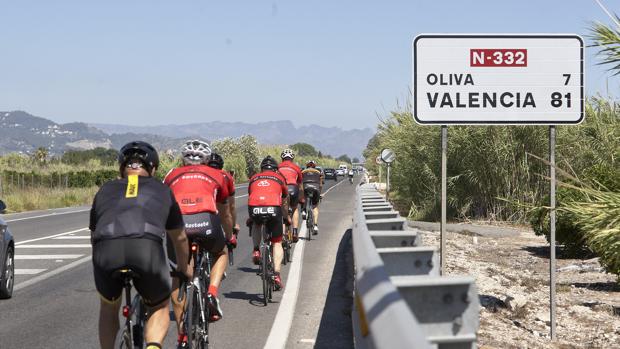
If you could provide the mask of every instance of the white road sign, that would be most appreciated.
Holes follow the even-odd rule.
[[[394,152],[390,149],[383,149],[381,153],[380,157],[382,161],[389,164],[395,160],[395,156]]]
[[[574,124],[581,122],[584,116],[584,54],[583,40],[576,35],[446,35],[425,34],[415,37],[413,44],[413,102],[415,120],[422,124]]]

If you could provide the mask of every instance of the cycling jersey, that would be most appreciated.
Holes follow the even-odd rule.
[[[225,177],[226,181],[226,183],[229,195],[231,197],[235,195],[236,188],[235,187],[234,177],[232,176],[230,172],[223,170],[221,170]]]
[[[290,185],[295,184],[301,184],[303,175],[301,170],[299,166],[293,162],[289,160],[284,160],[278,165],[278,170],[286,180],[286,184]]]
[[[229,196],[228,187],[225,182],[225,177],[220,170],[209,167],[205,165],[192,165],[188,166],[184,166],[171,170],[165,178],[164,183],[170,187],[174,193],[183,214],[186,215],[204,212],[218,213],[216,203],[225,203]]]
[[[303,178],[303,182],[304,184],[311,183],[321,184],[322,173],[318,170],[314,168],[307,168],[302,172]]]
[[[181,229],[184,225],[179,207],[171,190],[154,177],[130,176],[126,178],[109,181],[102,186],[96,195],[90,213],[90,219],[89,228],[92,233],[92,239],[93,245],[102,240],[124,238],[148,238],[162,242],[167,230]]]
[[[248,190],[249,195],[248,204],[250,206],[282,206],[282,199],[287,197],[288,191],[285,178],[277,172],[271,171],[264,171],[253,176],[250,180]]]

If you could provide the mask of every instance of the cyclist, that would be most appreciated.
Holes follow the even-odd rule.
[[[348,172],[349,183],[350,182],[352,185],[353,181],[354,173],[352,167]]]
[[[171,283],[163,244],[163,240],[167,234],[173,245],[179,261],[178,270],[190,278],[191,271],[188,267],[188,252],[187,237],[183,229],[184,223],[179,207],[171,190],[153,176],[159,164],[159,158],[156,151],[150,144],[135,140],[122,147],[118,157],[120,178],[105,183],[96,194],[90,213],[90,224],[93,257],[92,258],[95,283],[101,298],[99,320],[99,338],[101,349],[113,348],[116,335],[119,329],[119,312],[123,283],[121,279],[113,277],[113,273],[121,269],[130,268],[140,276],[133,281],[135,288],[149,308],[150,315],[146,321],[145,330],[146,348],[151,349],[160,348],[169,327],[168,301],[171,290]]]
[[[235,191],[236,191],[233,172],[230,172],[223,169],[224,165],[224,160],[218,153],[212,152],[207,162],[208,166],[221,170],[225,178],[230,196],[228,201],[233,223],[233,236],[231,242],[234,242],[234,246],[236,247],[236,242],[238,233],[240,230],[239,224],[237,222],[237,218],[235,200]]]
[[[312,205],[314,221],[313,223],[314,227],[313,232],[314,235],[318,234],[319,202],[321,198],[320,194],[322,193],[323,176],[322,172],[316,169],[316,163],[314,160],[310,160],[306,165],[306,169],[302,170],[303,179],[302,179],[305,197],[309,197],[309,193],[313,193],[312,201],[310,204]],[[305,209],[308,204],[308,200],[306,200],[303,205],[302,210],[302,219],[306,220],[306,213]]]
[[[248,202],[248,208],[250,217],[253,221],[253,225],[250,232],[257,231],[259,222],[254,219],[256,215],[264,211],[272,215],[272,219],[267,223],[266,228],[271,234],[271,241],[273,245],[273,254],[275,277],[274,279],[276,290],[283,288],[280,273],[283,256],[282,240],[283,230],[283,216],[284,212],[288,212],[288,207],[287,200],[288,190],[285,179],[281,174],[277,172],[278,164],[276,160],[270,156],[266,156],[260,164],[261,172],[255,175],[250,179],[248,190],[249,195]],[[262,238],[258,233],[252,234],[254,247],[253,254],[253,258],[254,264],[260,264],[261,257],[259,249],[260,242]],[[288,216],[286,220],[291,220]]]
[[[289,207],[293,212],[292,218],[293,234],[293,243],[298,241],[298,223],[299,218],[298,205],[300,201],[303,202],[303,197],[300,198],[300,192],[303,192],[302,183],[302,173],[300,167],[292,161],[295,157],[293,150],[289,149],[282,150],[281,157],[282,161],[277,168],[284,178],[285,178],[288,189],[289,197]]]
[[[232,238],[232,219],[227,201],[229,197],[223,174],[218,170],[205,165],[211,153],[211,149],[207,143],[199,140],[193,140],[185,143],[182,148],[182,154],[183,166],[172,170],[165,176],[164,183],[170,187],[179,203],[185,224],[185,230],[190,241],[198,243],[203,248],[210,252],[213,257],[213,263],[210,276],[210,282],[206,295],[206,302],[210,309],[211,317],[208,321],[216,321],[222,318],[223,313],[219,304],[218,289],[228,263],[228,255],[223,251],[228,239]],[[181,330],[181,319],[184,307],[184,302],[178,302],[178,295],[179,281],[175,277],[172,294],[173,308],[177,322],[180,344],[186,339]],[[169,258],[172,264],[175,263],[173,251],[169,251]]]

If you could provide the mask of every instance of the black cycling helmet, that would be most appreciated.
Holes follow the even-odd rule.
[[[263,159],[260,165],[261,170],[270,170],[274,171],[278,169],[278,163],[275,159],[268,155],[268,156]]]
[[[119,152],[118,162],[121,168],[125,167],[129,161],[137,159],[143,164],[146,171],[150,173],[154,169],[159,168],[159,157],[155,148],[148,143],[141,141],[134,141],[124,145]]]
[[[210,167],[218,169],[223,169],[224,163],[224,161],[222,157],[218,154],[214,152],[212,152],[207,160],[206,164]]]

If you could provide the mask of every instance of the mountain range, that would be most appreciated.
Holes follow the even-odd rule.
[[[344,154],[354,157],[361,157],[361,153],[374,133],[371,129],[362,129],[344,130],[340,128],[313,125],[297,127],[290,121],[272,121],[253,124],[240,122],[223,122],[219,121],[177,125],[145,126],[129,126],[125,125],[73,123],[59,124],[45,118],[34,116],[24,111],[11,111],[9,112],[0,112],[0,153],[18,152],[29,153],[40,147],[48,148],[51,154],[59,154],[70,149],[91,149],[97,147],[118,148],[129,141],[137,139],[148,141],[160,149],[177,149],[187,138],[198,138],[213,140],[229,137],[238,137],[245,134],[254,135],[260,144],[291,144],[299,142],[309,143],[326,154],[337,156]]]

